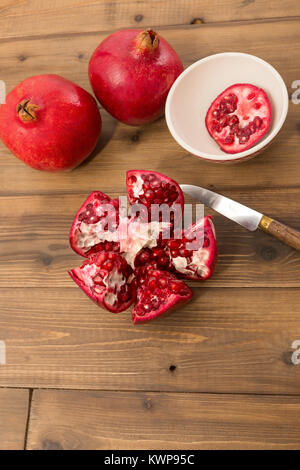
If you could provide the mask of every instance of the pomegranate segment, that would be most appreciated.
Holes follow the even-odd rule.
[[[265,134],[269,129],[271,117],[271,106],[265,91],[251,84],[236,84],[231,86],[224,91],[214,100],[207,113],[205,122],[209,133],[222,149],[227,153],[236,153],[244,151],[256,144]]]
[[[193,294],[191,290],[183,281],[179,280],[172,274],[166,271],[155,270],[155,269],[144,267],[138,270],[137,278],[138,282],[137,298],[137,302],[135,306],[132,310],[132,321],[135,324],[152,320],[167,313],[185,303],[192,298]]]
[[[119,251],[119,244],[116,231],[119,223],[119,215],[118,213],[119,203],[118,199],[113,200],[105,194],[99,191],[93,191],[80,208],[75,217],[70,232],[70,244],[73,250],[80,255],[86,257],[99,251]]]
[[[145,215],[141,214],[142,222],[148,222],[148,217],[151,213],[151,207],[153,204],[158,205],[164,204],[173,209],[170,212],[170,221],[174,222],[175,213],[180,221],[181,219],[184,208],[184,198],[183,193],[177,182],[158,172],[150,171],[131,170],[127,172],[127,191],[130,205],[141,204],[147,207],[147,220],[143,220]],[[153,212],[151,220],[156,220],[155,214]]]
[[[132,270],[125,260],[120,254],[112,252],[101,252],[93,255],[86,260],[81,267],[73,269],[69,273],[72,278],[87,295],[100,306],[105,308],[110,311],[116,313],[127,309],[132,304],[136,297],[136,283]]]
[[[181,239],[171,239],[166,242],[166,250],[170,257],[175,271],[180,277],[193,280],[205,280],[211,277],[216,263],[217,255],[217,244],[214,226],[210,216],[208,216],[189,226]]]

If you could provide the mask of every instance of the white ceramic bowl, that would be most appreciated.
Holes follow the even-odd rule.
[[[166,106],[166,120],[170,131],[176,141],[185,149],[191,153],[203,159],[220,163],[227,163],[245,160],[254,156],[262,151],[267,145],[271,143],[280,130],[285,120],[288,109],[288,94],[284,81],[278,72],[267,62],[255,56],[243,53],[222,53],[209,56],[196,62],[187,68],[175,81],[168,95]],[[218,145],[209,134],[205,125],[205,116],[210,105],[217,96],[224,90],[235,83],[249,83],[264,89],[270,101],[272,109],[272,116],[269,130],[259,142],[248,150],[234,154],[228,154],[221,150]]]

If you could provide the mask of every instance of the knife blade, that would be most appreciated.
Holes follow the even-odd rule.
[[[271,235],[287,245],[290,246],[296,250],[300,251],[300,232],[280,222],[226,197],[214,192],[198,186],[181,184],[180,186],[183,192],[196,199],[228,218],[249,230],[254,231],[258,228]]]
[[[255,231],[258,227],[263,216],[264,215],[252,209],[226,197],[204,188],[192,185],[186,185],[184,184],[180,186],[183,192],[196,199],[228,218],[241,225],[245,228],[251,231]]]

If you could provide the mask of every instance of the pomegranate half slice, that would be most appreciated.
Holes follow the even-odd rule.
[[[74,219],[70,232],[70,244],[72,249],[81,256],[86,257],[99,251],[119,251],[119,244],[117,240],[117,230],[119,222],[119,215],[118,213],[119,203],[118,199],[113,200],[105,194],[99,191],[94,191],[88,197],[78,211]]]
[[[187,228],[181,239],[171,239],[166,242],[166,250],[170,257],[176,273],[182,278],[194,280],[205,280],[211,277],[216,263],[217,255],[217,244],[214,226],[210,216],[206,216]]]
[[[117,253],[104,251],[94,254],[85,261],[82,266],[74,269],[69,272],[70,276],[83,291],[94,301],[100,306],[114,313],[117,313],[127,309],[132,304],[136,297],[136,283],[132,269],[121,255]]]
[[[173,207],[174,211],[170,213],[170,221],[174,221],[174,216],[175,210],[180,219],[184,209],[184,198],[183,193],[176,181],[158,172],[150,171],[131,170],[127,172],[127,191],[130,205],[139,204],[146,206],[149,216],[151,213],[151,205],[155,204],[159,205],[166,204],[170,207]],[[151,222],[147,216],[147,220],[142,220],[142,222]],[[152,221],[155,220],[152,216]]]
[[[227,153],[237,153],[247,150],[255,144],[265,135],[269,128],[271,119],[271,106],[268,98],[264,90],[253,85],[249,84],[235,84],[223,91],[212,103],[207,113],[205,121],[207,129],[212,138],[217,142],[221,149]]]
[[[192,290],[182,281],[177,279],[174,275],[166,271],[154,270],[150,268],[145,267],[138,269],[137,277],[138,281],[137,302],[135,306],[132,310],[132,320],[134,324],[149,321],[166,314],[185,303],[192,298],[193,294]]]

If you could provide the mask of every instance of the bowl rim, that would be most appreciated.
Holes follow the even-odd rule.
[[[207,56],[195,62],[186,68],[176,79],[171,88],[167,97],[165,111],[167,125],[172,136],[183,148],[194,155],[203,159],[222,162],[240,160],[257,153],[272,142],[275,137],[279,132],[285,121],[287,115],[289,102],[287,88],[283,79],[279,72],[268,62],[254,55],[240,52],[224,52]],[[170,109],[172,99],[180,82],[195,68],[200,64],[222,56],[232,57],[235,56],[246,56],[248,59],[257,61],[267,67],[277,78],[281,86],[283,100],[283,104],[280,117],[276,126],[265,139],[259,142],[249,149],[245,151],[233,154],[228,154],[212,155],[204,152],[200,152],[182,139],[175,129],[172,121]]]

